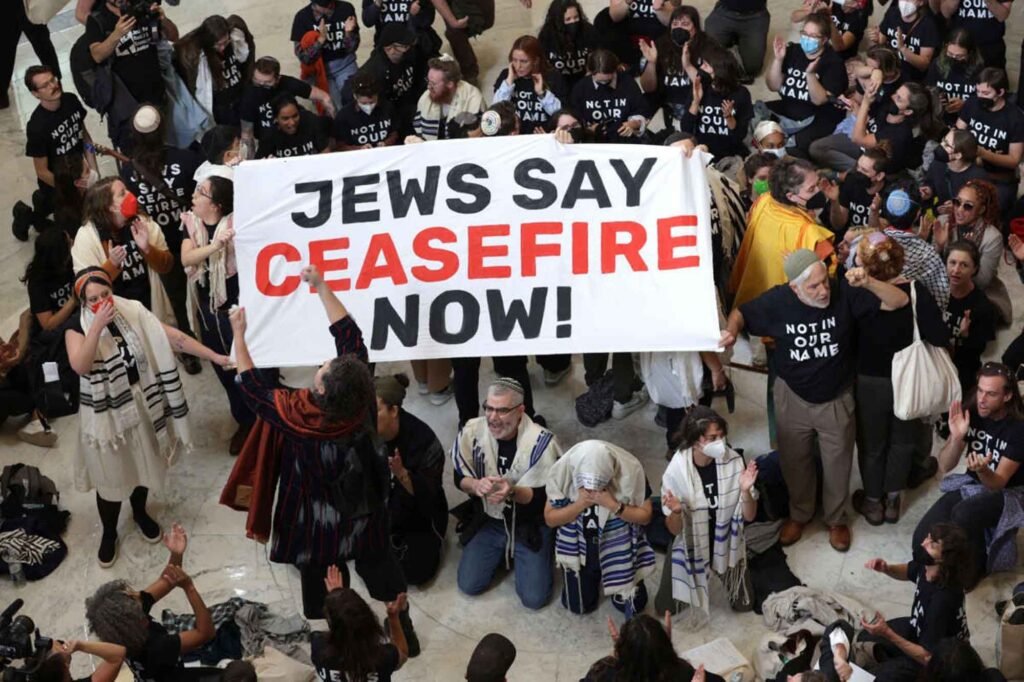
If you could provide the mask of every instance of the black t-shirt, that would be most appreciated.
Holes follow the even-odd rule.
[[[512,465],[516,454],[516,439],[508,440],[497,440],[498,448],[496,463],[499,475],[504,476],[508,472]]]
[[[700,477],[704,494],[707,501],[707,508],[709,511],[709,527],[708,531],[710,540],[710,545],[714,546],[716,533],[716,511],[719,505],[718,494],[719,496],[717,464],[714,460],[704,466],[697,466],[696,468]]]
[[[72,269],[68,268],[64,277],[48,278],[32,278],[27,283],[30,306],[30,311],[34,314],[46,312],[54,313],[59,312],[72,296],[73,290],[74,275]]]
[[[535,128],[542,127],[550,117],[541,104],[544,97],[537,95],[532,78],[517,78],[514,83],[510,101],[515,107],[521,123],[520,134],[531,134]],[[544,75],[545,86],[561,101],[564,97],[563,80],[558,72],[553,71]],[[502,86],[508,75],[507,67],[500,72],[494,84],[495,93]]]
[[[942,37],[934,17],[930,11],[922,10],[924,13],[911,22],[903,21],[897,2],[892,2],[889,7],[880,25],[881,32],[888,44],[893,50],[897,50],[897,32],[902,31],[904,38],[904,43],[914,54],[920,54],[923,48],[941,49],[942,43]],[[920,82],[926,76],[926,71],[917,69],[909,64],[900,52],[904,80]]]
[[[1024,142],[1024,115],[1019,108],[1006,101],[999,111],[986,111],[978,104],[976,95],[968,99],[961,110],[959,118],[967,124],[967,129],[973,132],[979,146],[995,153],[1007,154],[1011,143]],[[1007,177],[1012,171],[986,162],[983,167],[991,173]]]
[[[838,289],[833,282],[829,307],[821,309],[803,304],[788,285],[777,285],[757,298],[740,306],[746,329],[752,335],[772,337],[775,341],[778,376],[806,402],[823,403],[834,399],[851,383],[854,346],[853,329],[854,320],[867,316],[880,307],[881,301],[872,295],[852,297],[848,295],[850,288],[844,279],[840,279]]]
[[[956,298],[951,291],[944,317],[952,340],[953,354],[952,358],[961,377],[973,377],[981,365],[981,355],[989,342],[995,338],[996,317],[994,308],[982,290],[975,286],[965,298]],[[970,321],[966,336],[962,336],[960,330],[966,311],[970,311]]]
[[[864,34],[866,30],[869,18],[869,12],[867,8],[855,10],[848,13],[843,9],[843,5],[832,3],[831,8],[831,18],[840,35],[847,33],[852,33],[855,39],[851,47],[838,53],[841,59],[846,60],[856,55]]]
[[[149,280],[149,267],[143,254],[132,237],[130,228],[126,226],[115,234],[98,230],[101,241],[110,241],[110,249],[119,245],[125,248],[126,254],[121,266],[121,273],[113,280],[113,292],[120,297],[140,301],[147,309],[151,309],[151,290]]]
[[[840,186],[839,203],[848,210],[848,219],[846,227],[832,226],[833,230],[836,234],[836,240],[841,239],[846,230],[868,225],[869,211],[874,195],[869,191],[871,184],[867,177],[855,170],[848,173]]]
[[[432,19],[424,16],[425,12],[434,15],[434,9],[432,4],[428,2],[421,2],[419,11],[417,15],[412,15],[410,10],[414,0],[379,0],[380,4],[374,11],[374,19],[368,19],[367,10],[376,4],[377,0],[363,0],[362,5],[364,23],[368,26],[374,26],[378,34],[386,26],[390,24],[409,24],[418,19],[428,26],[432,23]]]
[[[964,100],[975,94],[977,75],[976,71],[969,71],[964,64],[951,60],[945,74],[943,74],[940,64],[942,55],[940,51],[930,64],[925,80],[925,85],[937,89],[940,95],[948,99],[960,99]],[[955,125],[958,113],[943,113],[944,122],[948,125]]]
[[[894,174],[906,169],[914,141],[913,125],[907,118],[898,123],[889,123],[884,113],[876,119],[876,128],[875,132],[876,140],[888,142],[890,159],[886,168],[887,173]]]
[[[300,109],[300,120],[295,134],[287,135],[276,126],[261,139],[258,151],[257,158],[266,158],[270,157],[283,158],[317,154],[324,150],[328,144],[328,137],[319,118],[305,109]]]
[[[85,110],[75,94],[64,92],[61,97],[59,108],[55,111],[50,111],[39,105],[33,112],[26,126],[26,156],[36,158],[46,157],[49,169],[53,170],[55,160],[60,157],[83,153],[85,128]]]
[[[346,50],[344,24],[348,18],[356,16],[355,10],[352,4],[343,0],[335,0],[335,10],[324,18],[327,29],[327,39],[321,49],[321,54],[325,63],[343,59],[355,60],[355,50],[358,45],[358,40]],[[316,31],[320,22],[314,16],[312,5],[307,5],[295,14],[293,21],[290,38],[293,43],[299,43],[306,32]],[[353,36],[358,38],[358,23]]]
[[[710,153],[720,159],[726,156],[737,155],[746,156],[747,150],[743,141],[753,115],[753,106],[750,94],[746,87],[741,86],[732,92],[724,95],[716,91],[709,85],[705,85],[697,116],[690,115],[688,109],[684,119],[684,130],[692,133],[696,136],[698,143],[706,145]],[[722,109],[722,102],[727,99],[733,101],[735,122],[735,128],[729,130]]]
[[[165,628],[151,618],[149,622],[147,639],[142,655],[137,658],[126,658],[125,663],[131,670],[136,682],[174,682],[182,676],[182,667],[179,661],[181,648],[180,636],[168,634]],[[140,592],[143,610],[148,613],[154,604],[152,596],[146,592]]]
[[[349,676],[341,670],[341,660],[338,656],[328,657],[328,634],[320,631],[311,633],[311,659],[319,680],[326,682],[350,682]],[[399,663],[399,650],[391,643],[382,643],[376,672],[371,674],[368,680],[377,680],[377,682],[389,682],[393,673],[397,670]]]
[[[628,0],[629,9],[625,25],[625,29],[628,34],[634,36],[642,36],[650,40],[655,40],[667,29],[657,16],[653,6],[653,0]]]
[[[213,93],[213,104],[215,117],[218,123],[229,125],[237,125],[237,110],[241,99],[243,88],[243,64],[236,58],[232,47],[228,46],[224,52],[222,60],[222,70],[224,81],[224,87]]]
[[[246,85],[243,92],[240,108],[241,120],[250,123],[254,123],[254,134],[257,139],[261,139],[267,133],[275,128],[274,120],[271,103],[274,98],[281,94],[289,94],[295,97],[307,99],[311,96],[312,87],[307,83],[287,75],[281,75],[277,85],[273,88],[258,86],[251,84]]]
[[[986,0],[960,0],[958,10],[949,20],[949,28],[962,27],[967,28],[977,45],[988,45],[1002,41],[1005,34],[1006,22],[998,21],[989,9]]]
[[[395,119],[393,106],[387,99],[379,98],[378,102],[370,114],[364,113],[355,102],[345,106],[339,111],[334,123],[334,136],[340,144],[360,146],[366,144],[376,146],[397,130],[397,123]]]
[[[156,46],[160,39],[159,21],[151,20],[146,22],[140,22],[117,42],[113,55],[112,70],[121,78],[127,88],[137,101],[160,104],[164,101],[165,89]],[[97,2],[97,7],[90,15],[86,23],[86,32],[89,45],[105,41],[113,31],[119,18],[107,8],[106,4]]]
[[[596,85],[592,78],[584,78],[576,84],[571,96],[572,109],[581,117],[581,122],[587,124],[613,122],[621,123],[636,115],[647,115],[647,106],[642,92],[634,79],[620,74],[616,79],[616,86]]]
[[[596,33],[592,25],[588,23],[580,22],[577,36],[571,44],[559,44],[555,38],[548,32],[542,31],[539,38],[546,57],[554,70],[560,73],[566,82],[574,82],[586,74],[586,61],[596,45],[597,41]]]
[[[829,102],[816,106],[811,100],[807,84],[807,69],[811,61],[798,44],[788,44],[782,66],[782,84],[778,92],[782,101],[768,103],[771,109],[776,113],[794,120],[801,120],[824,113],[840,116],[839,111]],[[818,60],[816,73],[824,89],[833,96],[838,96],[846,90],[848,79],[843,59],[827,45]]]
[[[963,589],[942,586],[927,580],[925,567],[914,560],[907,564],[908,578],[916,584],[910,619],[910,624],[916,636],[916,643],[930,652],[934,653],[938,645],[944,638],[955,637],[963,641],[969,641],[970,636],[964,603],[965,599]]]
[[[909,304],[903,308],[892,311],[877,311],[858,319],[857,374],[875,377],[890,377],[892,373],[892,361],[895,353],[909,346],[913,340],[913,312]],[[917,301],[917,322],[922,340],[943,349],[949,345],[949,333],[939,308],[927,287],[919,284],[915,286]],[[855,298],[866,297],[865,306],[879,300],[867,290],[850,288],[850,295]],[[896,285],[910,296],[911,284]]]
[[[164,165],[160,176],[168,187],[162,192],[153,184],[146,181],[141,173],[130,163],[123,164],[121,168],[121,176],[127,188],[137,196],[140,209],[144,211],[157,223],[164,235],[169,249],[176,257],[180,257],[180,247],[182,238],[180,215],[183,206],[187,208],[191,206],[191,198],[195,188],[194,174],[203,161],[201,155],[189,149],[181,149],[167,146]],[[169,199],[168,194],[176,198],[176,202]]]
[[[970,164],[965,170],[958,172],[950,170],[946,163],[936,160],[928,168],[925,183],[932,188],[939,204],[945,203],[958,195],[961,188],[971,179],[985,179],[989,176],[982,168],[974,164]]]
[[[983,457],[992,454],[992,460],[989,466],[994,473],[1003,457],[1022,464],[1008,482],[1006,488],[1024,487],[1024,422],[1007,416],[1000,420],[981,417],[973,408],[970,412],[970,423],[966,440],[967,453],[974,453]],[[976,474],[970,471],[969,476],[977,478]]]

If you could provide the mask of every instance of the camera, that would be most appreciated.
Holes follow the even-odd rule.
[[[120,7],[122,14],[132,17],[140,24],[154,20],[159,18],[159,12],[152,10],[153,0],[121,0]]]
[[[52,638],[41,636],[32,619],[24,615],[15,617],[16,612],[23,606],[23,600],[16,598],[0,615],[0,681],[11,682],[18,680],[32,680],[32,674],[54,644]],[[21,665],[14,667],[17,661]]]

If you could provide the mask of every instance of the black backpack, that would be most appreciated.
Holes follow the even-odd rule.
[[[0,476],[0,516],[7,519],[14,518],[30,512],[44,509],[55,505],[60,495],[54,483],[49,477],[42,475],[37,467],[20,463],[4,466]]]
[[[113,75],[110,57],[99,65],[94,61],[89,49],[90,39],[88,32],[77,38],[70,52],[69,59],[74,85],[80,97],[86,105],[92,108],[102,115],[107,113],[113,100]],[[99,12],[93,12],[87,17],[87,22],[93,21],[104,28]]]
[[[576,398],[575,407],[578,420],[585,426],[593,427],[610,418],[614,399],[614,382],[612,372],[608,371],[589,387],[587,391]]]

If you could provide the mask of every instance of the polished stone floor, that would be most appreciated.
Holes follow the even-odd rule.
[[[520,652],[509,680],[579,680],[590,663],[611,650],[604,617],[618,614],[606,603],[595,614],[577,618],[553,604],[535,614],[520,607],[510,578],[478,598],[466,598],[455,589],[455,571],[460,551],[451,537],[440,574],[430,587],[409,592],[413,615],[424,653],[407,664],[396,680],[461,680],[473,645],[487,631],[503,632],[515,642]],[[190,532],[191,544],[185,565],[209,604],[237,595],[295,609],[298,602],[298,574],[292,568],[269,563],[265,548],[244,538],[244,516],[217,504],[221,487],[233,463],[225,448],[233,427],[220,387],[208,366],[197,378],[183,374],[192,409],[196,448],[182,456],[170,475],[168,492],[150,506],[163,523],[182,522]],[[26,600],[23,612],[33,617],[43,633],[64,638],[84,638],[83,600],[100,582],[121,577],[141,587],[157,576],[165,558],[163,551],[143,542],[126,512],[121,521],[121,556],[112,570],[101,569],[94,560],[100,529],[92,496],[74,491],[69,467],[78,429],[77,418],[64,418],[54,424],[61,437],[57,448],[45,450],[21,443],[15,436],[19,419],[0,426],[0,465],[21,461],[37,465],[56,482],[73,517],[66,537],[70,550],[67,560],[46,580],[17,589],[0,581],[0,608],[16,596]],[[831,550],[823,525],[812,525],[803,541],[786,551],[793,571],[809,586],[841,591],[893,617],[908,614],[914,588],[875,575],[862,568],[875,555],[897,562],[909,558],[909,538],[914,525],[937,494],[937,481],[909,494],[904,517],[897,526],[870,527],[861,520],[853,524],[854,542],[848,555]],[[621,421],[586,430],[575,420],[571,399],[583,390],[582,369],[578,357],[571,374],[559,387],[543,388],[540,367],[531,367],[539,409],[564,445],[594,437],[615,441],[642,458],[655,491],[665,466],[662,430],[653,424],[653,405]],[[209,12],[242,14],[255,35],[259,53],[280,56],[287,73],[298,72],[287,37],[292,13],[303,4],[298,0],[185,0],[167,11],[184,32],[194,27]],[[31,162],[24,157],[23,129],[35,102],[15,78],[10,109],[0,112],[0,174],[0,208],[6,216],[15,200],[28,197],[35,183]],[[766,630],[760,616],[731,614],[720,589],[714,589],[711,623],[697,631],[676,626],[672,636],[679,652],[720,637],[729,637],[748,658]],[[498,0],[498,25],[475,44],[485,70],[484,83],[492,83],[514,38],[539,27],[546,7],[538,0],[530,11],[514,0]],[[729,417],[733,444],[757,455],[767,449],[763,376],[737,370],[731,373],[737,387],[737,411]],[[16,241],[6,229],[0,231],[0,319],[7,335],[18,312],[28,305],[20,278],[33,246]],[[1022,578],[1019,572],[986,580],[967,600],[973,642],[986,660],[993,661],[997,624],[992,605]],[[446,445],[455,437],[455,405],[436,407],[412,392],[406,408],[427,421]],[[1018,64],[1021,8],[1013,9],[1007,39],[1010,65]],[[773,31],[788,31],[788,14],[796,1],[772,2]],[[63,64],[81,29],[76,27],[53,34]],[[1012,269],[1004,265],[1002,274],[1018,302],[1022,290]],[[35,61],[29,46],[23,43],[18,52],[17,73]],[[1015,334],[1003,329],[989,354],[996,357]],[[187,610],[186,602],[177,593],[166,600],[173,609]],[[90,112],[88,126],[98,138],[103,124]],[[454,504],[464,498],[447,479],[449,501]],[[600,4],[593,0],[582,3],[593,17]],[[407,367],[384,365],[378,371],[408,371]],[[1019,308],[1013,330],[1020,329],[1024,310]],[[695,4],[706,14],[712,2],[701,0]],[[76,673],[86,671],[85,660],[76,662]],[[754,89],[755,98],[764,92],[761,82]],[[363,58],[371,41],[364,38]],[[859,486],[856,472],[850,487]]]

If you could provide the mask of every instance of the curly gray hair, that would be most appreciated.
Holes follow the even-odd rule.
[[[130,594],[132,587],[125,580],[115,580],[100,586],[92,596],[86,599],[86,618],[90,628],[100,640],[125,646],[128,657],[136,657],[142,653],[148,636],[148,627],[139,626],[148,622],[148,617],[142,609],[140,601]]]

